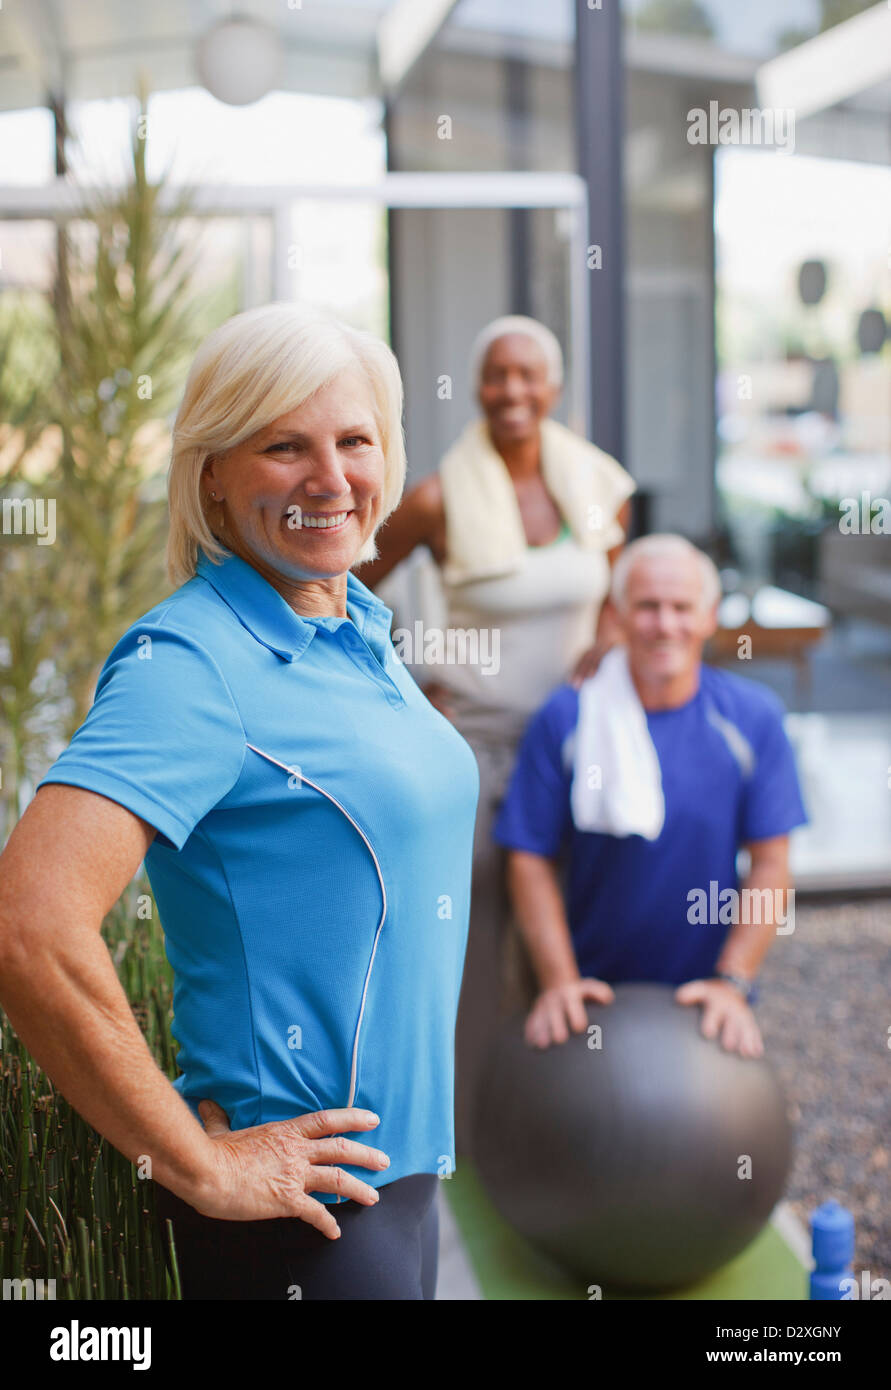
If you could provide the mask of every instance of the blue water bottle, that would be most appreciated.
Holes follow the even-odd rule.
[[[812,1247],[815,1267],[810,1276],[810,1300],[842,1300],[844,1293],[840,1286],[843,1279],[852,1277],[851,1263],[854,1255],[854,1221],[852,1213],[833,1199],[824,1203],[813,1212],[811,1217]]]

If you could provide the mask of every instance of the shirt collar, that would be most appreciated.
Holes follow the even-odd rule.
[[[351,572],[347,571],[347,619],[336,616],[304,617],[298,614],[275,588],[250,563],[228,551],[219,564],[215,563],[199,548],[195,572],[209,582],[248,631],[260,642],[286,660],[296,660],[303,654],[320,625],[335,633],[344,624],[356,627],[382,663],[389,645],[393,612]]]

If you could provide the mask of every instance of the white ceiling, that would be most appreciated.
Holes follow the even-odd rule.
[[[4,5],[0,22],[0,110],[20,109],[44,104],[47,91],[62,88],[70,100],[132,96],[139,71],[145,72],[150,90],[172,90],[198,84],[193,58],[195,42],[218,21],[236,13],[257,18],[279,31],[285,56],[285,82],[290,90],[360,98],[378,94],[375,39],[378,19],[392,0],[303,0],[299,7],[289,8],[288,0],[240,0],[234,5],[224,0],[61,0],[22,0]]]
[[[69,100],[133,96],[142,72],[150,91],[176,90],[200,84],[193,60],[194,45],[214,24],[236,12],[265,22],[279,32],[285,57],[283,86],[286,90],[359,99],[380,96],[376,41],[379,20],[398,0],[147,0],[7,0],[0,12],[0,111],[45,105],[48,91],[63,90]],[[568,63],[572,61],[571,0],[458,0],[444,36],[445,47],[498,55],[514,49],[533,61]],[[756,66],[754,60],[727,53],[715,43],[667,34],[631,34],[625,40],[629,67],[684,76],[750,82]],[[891,78],[849,98],[847,105],[872,114],[891,114]]]

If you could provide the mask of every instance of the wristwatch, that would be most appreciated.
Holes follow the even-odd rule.
[[[741,976],[727,972],[716,970],[714,977],[729,983],[736,987],[743,996],[747,1004],[751,1005],[757,1002],[759,996],[759,992],[753,983]]]

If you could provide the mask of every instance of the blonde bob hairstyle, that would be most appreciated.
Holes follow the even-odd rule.
[[[208,335],[197,350],[175,421],[168,481],[170,524],[166,555],[168,577],[175,587],[185,583],[195,574],[199,547],[216,563],[230,553],[210,529],[201,483],[204,466],[210,457],[222,455],[293,410],[344,371],[358,366],[369,381],[385,462],[380,525],[396,507],[402,495],[407,469],[402,423],[403,389],[398,364],[390,348],[375,336],[301,304],[276,302],[235,315]],[[366,540],[355,563],[377,558],[374,534]]]

